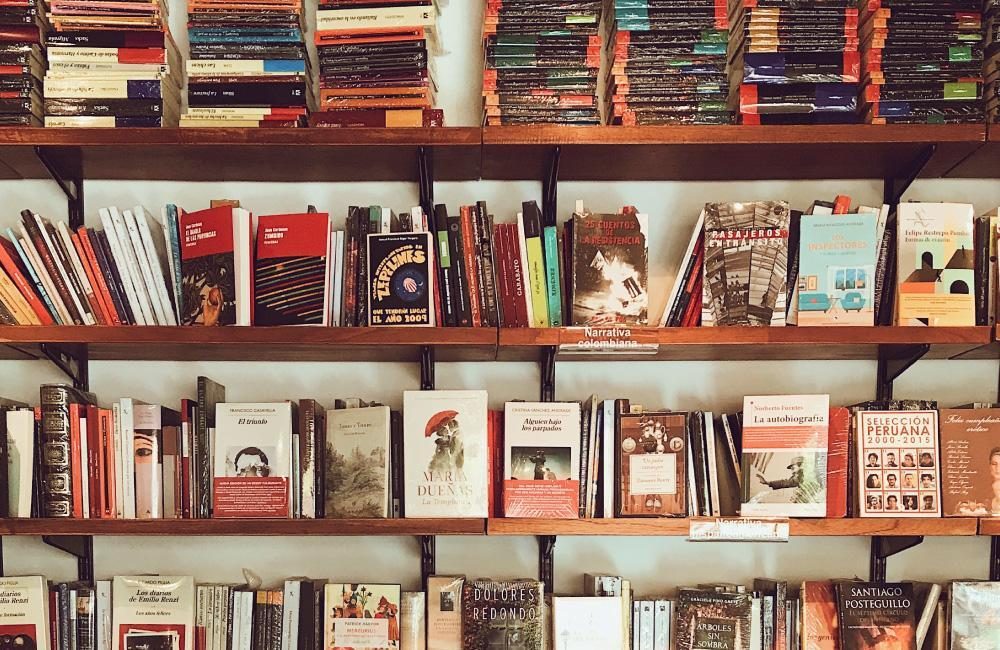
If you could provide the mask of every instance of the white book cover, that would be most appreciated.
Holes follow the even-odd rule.
[[[301,591],[301,583],[297,580],[286,580],[283,587],[281,639],[280,650],[298,650],[298,626]]]
[[[148,260],[148,256],[139,230],[138,219],[132,210],[124,209],[122,214],[127,234],[136,259],[136,263],[145,293],[157,323],[161,325],[168,325],[167,317],[159,297],[152,270]]]
[[[504,515],[508,517],[578,518],[580,503],[581,408],[578,402],[507,402],[505,406],[504,425],[504,474],[503,493]]]
[[[97,580],[96,585],[96,599],[97,603],[96,612],[96,650],[112,650],[113,646],[112,623],[112,580]]]
[[[135,479],[135,501],[136,519],[154,519],[163,518],[163,432],[161,406],[136,403],[133,408],[133,458],[130,462],[134,469]]]
[[[55,287],[53,282],[40,258],[34,244],[23,225],[18,229],[22,236],[19,241],[25,254],[28,258],[47,294],[58,312],[63,324],[73,324],[74,322],[64,302]]]
[[[0,577],[0,634],[5,650],[50,650],[49,596],[46,580],[43,576],[25,576],[23,577]]]
[[[487,446],[487,391],[404,391],[404,468],[406,517],[486,517],[488,509],[487,482],[488,467]]]
[[[427,583],[427,650],[462,650],[462,594],[464,578],[459,576],[429,576]]]
[[[181,303],[180,296],[180,288],[177,284],[176,279],[179,275],[179,270],[175,262],[175,253],[179,261],[179,250],[171,235],[171,221],[174,220],[171,215],[169,206],[164,206],[161,211],[161,215],[162,223],[160,223],[161,230],[166,249],[166,258],[168,267],[169,279],[169,284],[173,300],[175,316],[179,311]]]
[[[70,278],[70,274],[75,275],[72,268],[67,268],[62,264],[61,256],[57,254],[56,245],[47,229],[47,225],[44,219],[38,214],[33,214],[35,221],[44,241],[50,252],[56,269],[65,285],[70,298],[85,324],[94,325],[96,321],[90,312],[89,305],[81,302],[79,297]]]
[[[115,491],[115,518],[124,518],[125,464],[122,442],[122,428],[121,407],[120,402],[112,403],[112,409],[113,441],[115,452],[114,458],[115,464],[114,470],[115,474],[115,483],[117,488]]]
[[[6,411],[6,420],[8,464],[8,508],[10,518],[31,518],[31,506],[34,469],[34,432],[35,422],[34,411],[30,409]]]
[[[621,648],[624,642],[622,638],[622,608],[620,599],[613,597],[580,597],[554,596],[552,600],[553,618],[553,640],[554,650],[604,650]]]
[[[426,650],[427,645],[426,626],[426,602],[425,593],[421,591],[404,591],[401,596],[400,611],[400,625],[401,631],[400,650]]]
[[[85,269],[85,263],[81,260],[74,244],[73,245],[72,236],[66,223],[62,221],[56,222],[56,230],[58,235],[61,239],[72,267],[72,272],[79,281],[87,297],[94,297],[96,301],[95,289],[90,282]],[[92,313],[95,319],[94,324],[98,324],[97,314]],[[86,307],[89,311],[92,307],[88,301]]]
[[[345,244],[345,235],[344,231],[336,231],[334,245],[331,268],[333,275],[333,299],[332,304],[331,325],[338,326],[342,326],[344,268],[345,258],[344,248]]]
[[[132,244],[125,218],[115,206],[108,207],[114,231],[108,233],[109,239],[112,234],[116,236],[125,266],[124,270],[119,266],[119,273],[127,273],[132,282],[143,318],[146,325],[157,325],[159,322],[153,309],[148,291],[140,269],[136,252]]]
[[[389,455],[391,427],[389,406],[376,406],[367,408],[327,410],[326,453],[327,488],[325,498],[325,516],[329,518],[384,518],[389,516],[389,490],[390,480]]]
[[[236,305],[236,325],[247,326],[252,325],[252,316],[253,302],[252,298],[253,266],[254,265],[252,240],[254,231],[252,214],[247,210],[235,207],[232,212],[233,218],[234,275],[235,279],[237,296]]]
[[[150,270],[155,291],[164,315],[166,325],[174,326],[178,325],[164,272],[163,257],[170,258],[164,240],[159,238],[154,238],[148,222],[151,216],[142,205],[134,207],[133,213],[146,257],[145,263]]]
[[[858,517],[942,517],[940,490],[941,480],[938,423],[938,411],[861,411],[857,412],[856,468],[857,493],[859,497]],[[915,475],[911,485],[906,480],[910,474]],[[925,475],[930,475],[928,480],[920,479]]]
[[[707,410],[703,415],[703,419],[706,461],[708,466],[708,478],[710,490],[711,516],[716,517],[721,516],[720,489],[719,490],[716,438],[714,426],[714,414]]]
[[[120,453],[122,457],[122,464],[123,480],[121,484],[123,495],[123,519],[135,519],[137,515],[136,507],[135,452],[135,406],[144,404],[131,398],[122,398],[119,403],[120,407],[121,424]]]
[[[743,491],[740,510],[741,516],[826,517],[826,496],[829,417],[829,395],[770,395],[772,396],[745,396],[741,469]]]
[[[113,623],[115,650],[193,650],[195,646],[194,628],[195,616],[195,589],[194,578],[189,576],[119,576],[114,578],[112,592],[113,610],[112,619]]]
[[[329,31],[352,30],[376,30],[390,28],[417,28],[434,29],[437,16],[434,6],[412,6],[386,7],[382,8],[321,10],[317,12],[317,30]]]
[[[292,429],[292,405],[288,402],[275,403],[220,403],[216,405],[216,421],[213,458],[213,517],[257,518],[287,518],[291,515]]]
[[[614,518],[615,511],[614,498],[617,489],[614,470],[615,456],[613,452],[615,448],[615,400],[603,400],[602,405],[602,429],[600,433],[602,437],[602,447],[605,451],[601,455],[601,459],[603,475],[602,495],[603,499],[602,508],[602,518]]]
[[[147,325],[156,324],[147,320],[139,299],[133,279],[129,271],[129,266],[122,248],[112,216],[111,209],[102,207],[99,211],[100,217],[112,256],[112,260],[119,273],[129,306],[137,325]]]
[[[401,592],[399,585],[377,584],[338,584],[325,584],[324,647],[328,650],[353,648],[359,650],[398,650],[400,640],[399,611]]]

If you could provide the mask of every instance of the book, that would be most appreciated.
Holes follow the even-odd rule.
[[[4,595],[3,601],[0,605],[0,633],[4,642],[5,650],[50,650],[50,602],[48,586],[43,576],[24,576],[22,577],[0,577],[0,590]]]
[[[876,214],[868,213],[831,215],[802,215],[800,225],[800,243],[797,299],[797,324],[801,326],[822,326],[843,325],[874,326],[873,283],[878,250],[876,239]]]
[[[368,274],[370,285],[367,289],[370,325],[430,326],[435,324],[433,302],[435,273],[432,264],[432,234],[425,232],[368,234]]]
[[[228,206],[223,206],[180,215],[182,283],[182,325],[216,326],[221,325],[250,325],[249,295],[250,287],[251,216],[248,211]]]
[[[276,403],[221,403],[216,405],[212,494],[212,516],[218,518],[291,517],[292,436],[294,419],[292,404],[288,402]]]
[[[389,516],[389,483],[390,409],[384,405],[375,407],[331,410],[327,414],[325,469],[326,475],[325,516],[335,518],[383,518]]]
[[[996,617],[1000,615],[1000,583],[992,582],[976,582],[954,581],[950,587],[951,650],[975,650],[979,648],[989,648],[1000,647],[1000,631],[995,623]]]
[[[328,213],[264,215],[258,217],[253,281],[254,285],[254,325],[329,325],[330,301],[329,285],[331,276],[330,243],[331,226]]]
[[[427,583],[427,650],[462,650],[462,595],[464,578],[457,576],[429,576]]]
[[[997,444],[1000,434],[1000,409],[942,409],[939,413],[941,468],[941,505],[944,516],[968,516],[979,517],[1000,516],[1000,496],[996,493],[1000,486],[995,477],[1000,470],[1000,448]],[[902,472],[901,480],[904,488],[913,489],[927,485],[934,480],[934,473],[920,468]]]
[[[579,516],[580,497],[581,415],[580,403],[574,402],[558,403],[506,402],[504,412],[504,517],[531,517],[571,519]]]
[[[633,325],[643,326],[648,324],[648,215],[631,213],[615,214],[595,214],[586,212],[574,214],[571,221],[571,250],[572,264],[567,269],[569,296],[571,307],[569,326]]]
[[[164,481],[164,471],[172,471],[173,465],[168,468],[165,462],[165,441],[180,424],[180,415],[177,411],[159,406],[136,403],[133,408],[133,420],[134,432],[132,440],[135,490],[135,512],[137,519],[150,519],[165,517],[164,506],[165,492],[173,489],[173,485]]]
[[[642,413],[621,413],[617,415],[617,425],[615,451],[618,458],[615,471],[617,477],[616,498],[617,516],[683,516],[687,514],[686,469],[685,459],[688,447],[686,419],[683,414],[664,412],[646,412]]]
[[[298,428],[302,441],[300,452],[300,469],[302,480],[302,513],[304,518],[319,518],[325,516],[326,468],[327,456],[326,449],[327,423],[326,410],[316,399],[300,399],[299,404],[299,421]]]
[[[26,518],[31,516],[33,487],[38,480],[35,475],[36,464],[35,459],[40,450],[36,449],[36,422],[34,409],[12,409],[0,414],[5,420],[6,451],[7,461],[6,476],[8,488],[7,501],[7,516],[14,518]]]
[[[333,583],[325,585],[324,648],[353,648],[371,650],[389,650],[399,648],[400,632],[399,612],[401,593],[399,585],[374,584],[350,584]]]
[[[544,650],[546,634],[544,620],[544,584],[538,581],[527,579],[500,581],[488,579],[475,579],[464,582],[462,598],[462,624],[463,648],[488,648],[495,645],[495,639],[504,639],[503,643],[509,644],[515,638],[523,650]]]
[[[217,404],[225,402],[226,391],[224,386],[204,376],[198,376],[197,381],[197,389],[196,420],[194,424],[192,452],[192,474],[194,478],[195,512],[197,518],[209,518],[212,512],[213,466],[213,452],[215,440]]]
[[[722,648],[729,650],[751,650],[750,638],[751,616],[751,598],[749,594],[682,588],[678,592],[675,608],[675,636],[676,650],[708,650]]]
[[[941,517],[938,412],[933,410],[871,411],[861,410],[857,413],[856,450],[856,483],[859,500],[857,504],[858,516],[867,517],[893,516],[898,517]],[[930,475],[927,481],[918,480],[921,474]],[[905,487],[916,482],[916,487]]]
[[[897,265],[897,325],[949,326],[975,326],[974,284],[975,260],[973,241],[974,208],[971,204],[920,203],[899,204],[897,219],[898,238]]]
[[[427,645],[426,636],[426,602],[425,593],[421,591],[415,592],[405,591],[401,593],[400,614],[400,620],[401,636],[399,646],[400,650],[426,650]]]
[[[872,583],[847,581],[836,583],[837,605],[840,650],[915,650],[915,606],[912,583]]]
[[[836,595],[833,582],[829,581],[807,581],[802,583],[800,592],[801,612],[800,630],[801,634],[801,647],[811,650],[839,650],[839,637]]]
[[[825,517],[827,509],[826,491],[829,417],[829,395],[785,395],[781,396],[748,396],[744,398],[743,446],[741,463],[743,495],[740,511],[741,516]]]
[[[112,590],[114,643],[115,650],[143,650],[150,647],[159,650],[194,650],[195,596],[194,578],[187,576],[116,576],[113,580]]]
[[[78,488],[81,473],[72,471],[72,465],[79,463],[79,419],[72,416],[80,404],[91,404],[96,402],[95,395],[64,384],[45,384],[40,387],[41,443],[44,447],[39,478],[45,489],[40,511],[47,517],[72,517],[75,509],[81,505],[82,493]],[[77,432],[76,445],[74,449],[72,432],[75,428]]]
[[[839,518],[847,516],[849,499],[849,475],[851,434],[852,418],[850,410],[844,407],[834,407],[830,409],[827,464],[827,518]]]
[[[487,393],[483,391],[404,391],[404,469],[406,517],[486,517],[488,509],[487,481],[488,463],[487,450]]]
[[[621,648],[624,642],[622,635],[622,609],[618,598],[591,596],[577,597],[555,596],[552,599],[552,618],[553,622],[552,637],[554,650],[604,650]]]

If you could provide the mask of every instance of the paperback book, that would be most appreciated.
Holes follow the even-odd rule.
[[[390,409],[384,405],[366,408],[336,409],[327,412],[326,464],[326,497],[325,516],[335,518],[383,518],[389,516],[389,469],[388,452],[390,444]]]
[[[1000,409],[942,409],[939,414],[940,419],[941,471],[941,496],[944,516],[964,516],[979,517],[1000,516]],[[933,472],[918,469],[916,476],[904,477],[905,484],[933,481]]]
[[[836,584],[839,625],[840,650],[916,650],[916,610],[912,583],[885,583],[841,582]]]
[[[180,215],[182,286],[182,311],[180,321],[182,325],[214,326],[223,325],[250,325],[250,281],[251,267],[249,258],[251,247],[250,212],[241,209],[225,206]]]
[[[545,650],[545,623],[543,595],[544,583],[525,579],[506,581],[498,581],[487,579],[466,580],[463,588],[462,609],[462,621],[463,649],[476,650],[489,650],[493,648],[510,648],[516,640],[514,647],[524,650]]]
[[[429,576],[427,583],[427,650],[455,650],[462,647],[462,597],[464,578],[456,576]]]
[[[331,584],[325,586],[325,602],[324,647],[330,649],[338,648],[376,650],[395,650],[400,648],[401,631],[400,624],[400,612],[401,590],[399,585],[375,584]]]
[[[862,411],[857,412],[856,462],[859,500],[858,515],[864,517],[941,517],[939,452],[938,447],[938,412],[929,410],[895,411]]]
[[[617,502],[618,516],[684,516],[687,512],[686,471],[687,433],[685,415],[666,412],[646,412],[642,413],[623,413],[618,416],[616,450],[619,458],[616,468],[618,477]]]
[[[45,578],[41,576],[25,576],[23,577],[0,577],[0,644],[7,650],[49,650],[50,646],[49,591]]]
[[[113,611],[114,647],[118,650],[143,650],[150,647],[159,650],[195,650],[194,628],[195,620],[195,587],[193,577],[145,576],[116,576],[113,581]]]
[[[676,650],[710,650],[722,648],[729,650],[751,650],[751,594],[681,588],[676,601],[675,636]]]
[[[553,640],[554,650],[606,650],[610,648],[621,648],[623,644],[622,606],[619,598],[602,597],[598,596],[583,597],[554,596],[552,600]]]
[[[411,232],[407,233],[368,234],[368,276],[370,284],[368,295],[370,325],[430,326],[434,324],[434,270],[432,266],[432,235],[427,232]]]
[[[266,215],[258,217],[254,274],[254,325],[330,325],[331,301],[331,226],[328,213],[305,213],[300,214]]]

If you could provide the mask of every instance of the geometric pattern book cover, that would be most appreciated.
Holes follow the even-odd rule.
[[[330,229],[329,217],[324,213],[260,216],[258,225],[254,274],[254,325],[326,325],[328,312],[326,297],[329,275],[328,257]]]
[[[803,215],[801,222],[798,285],[798,325],[840,325],[872,326],[874,322],[873,295],[873,283],[877,253],[875,238],[877,215],[872,213],[833,215]]]

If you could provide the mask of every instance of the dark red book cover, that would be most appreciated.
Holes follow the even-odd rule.
[[[233,207],[224,206],[180,215],[181,262],[182,268],[182,305],[181,324],[202,326],[231,325],[236,324],[236,300],[235,259],[233,235]]]
[[[530,327],[527,316],[527,293],[526,270],[522,266],[522,261],[517,226],[513,224],[507,224],[507,242],[509,246],[512,268],[513,290],[517,327]]]
[[[116,465],[116,449],[113,431],[112,411],[101,407],[98,411],[98,419],[100,430],[100,436],[102,448],[102,457],[103,481],[101,486],[102,494],[101,502],[102,506],[101,518],[110,519],[116,518],[117,514],[116,503],[116,492],[117,488],[115,472],[111,471]]]
[[[328,258],[330,231],[329,215],[325,212],[260,216],[258,220],[254,274],[254,325],[327,325],[329,310],[326,293],[328,282]]]
[[[845,407],[830,408],[829,423],[827,469],[827,518],[842,518],[847,516],[849,444],[851,425],[851,414],[849,409]]]
[[[499,320],[501,327],[515,327],[515,310],[513,302],[513,295],[511,285],[511,267],[508,257],[508,252],[504,234],[505,224],[497,224],[493,226],[494,234],[493,240],[494,244],[494,264],[496,268],[497,280],[498,301],[500,308]]]
[[[180,467],[181,500],[182,518],[192,518],[193,505],[192,478],[193,473],[192,464],[192,452],[193,432],[195,425],[192,415],[197,405],[196,400],[182,399],[180,413],[182,438],[181,442]],[[183,452],[186,448],[187,453]]]
[[[76,403],[69,403],[70,432],[70,463],[72,491],[72,500],[71,517],[76,518],[83,518],[83,503],[82,498],[83,492],[82,485],[83,469],[81,461],[81,446],[80,411],[81,405]]]
[[[102,461],[103,453],[103,448],[99,418],[98,407],[94,405],[86,405],[87,431],[83,433],[87,436],[89,472],[87,478],[89,482],[89,503],[84,505],[89,508],[90,518],[101,518],[104,510],[103,493],[102,489],[105,479],[105,467]]]
[[[476,269],[475,243],[472,231],[472,206],[460,206],[460,235],[462,242],[462,250],[464,261],[464,267],[469,296],[472,326],[477,327],[482,326],[481,307],[479,298],[478,277]]]

